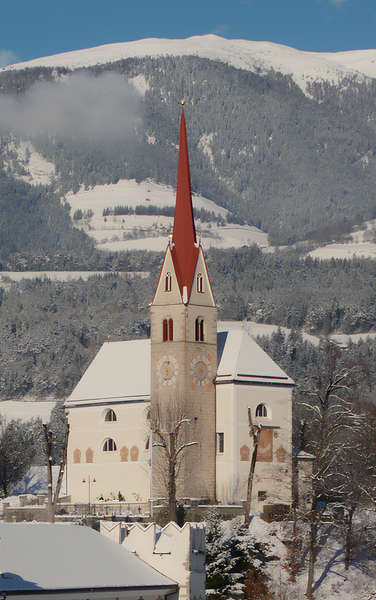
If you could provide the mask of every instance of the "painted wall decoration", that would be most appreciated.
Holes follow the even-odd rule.
[[[250,449],[247,445],[243,445],[240,449],[240,460],[249,462],[250,458]]]
[[[259,442],[257,456],[257,462],[272,462],[273,458],[273,430],[266,428],[262,428],[260,432]]]

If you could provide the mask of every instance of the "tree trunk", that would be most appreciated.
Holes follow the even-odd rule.
[[[310,535],[309,554],[308,577],[306,593],[307,598],[312,598],[312,592],[314,572],[314,567],[316,558],[317,536],[317,531],[318,523],[317,518],[316,501],[311,511],[310,522]]]
[[[47,430],[47,424],[43,424],[45,439],[46,452],[47,462],[47,481],[48,485],[47,514],[47,519],[50,523],[54,523],[54,517],[52,497],[52,442],[52,432]]]
[[[58,479],[55,491],[52,506],[53,520],[56,513],[57,504],[60,493],[61,486],[65,468],[67,460],[67,449],[69,433],[69,425],[67,425],[66,436],[63,452],[63,457],[60,463],[60,467],[59,472]]]
[[[175,445],[175,434],[171,433],[169,437],[169,468],[168,499],[168,507],[169,521],[174,521],[175,523],[176,517],[176,468]]]
[[[251,505],[252,492],[254,475],[257,456],[258,447],[260,431],[260,427],[254,432],[253,427],[250,409],[248,406],[248,417],[250,430],[249,435],[253,437],[254,443],[254,448],[252,456],[247,486],[247,496],[245,512],[245,516],[244,525],[249,527],[249,517]]]
[[[353,515],[355,511],[355,507],[351,506],[348,511],[348,525],[346,535],[345,559],[344,563],[345,565],[345,570],[348,570],[351,551],[351,541],[352,527],[352,523]]]

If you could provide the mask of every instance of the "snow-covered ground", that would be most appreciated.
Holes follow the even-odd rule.
[[[121,180],[116,184],[112,184],[101,186],[96,186],[88,190],[81,189],[77,194],[66,195],[71,208],[71,217],[78,208],[85,212],[90,210],[95,214],[89,219],[84,219],[76,224],[93,237],[100,249],[121,250],[132,249],[162,251],[166,249],[168,238],[168,232],[172,229],[174,217],[138,215],[110,216],[102,217],[103,209],[119,206],[126,206],[134,208],[138,205],[146,206],[151,205],[159,207],[174,207],[176,198],[174,189],[170,186],[162,185],[149,181],[142,182],[138,185],[135,180]],[[269,247],[266,234],[255,227],[227,224],[223,227],[217,227],[216,223],[201,223],[197,221],[197,233],[202,236],[202,244],[204,249],[211,247],[222,248],[248,246],[254,244],[263,247]],[[207,211],[212,212],[225,218],[228,211],[209,200],[199,195],[193,195],[193,206],[197,209],[203,208]],[[127,239],[135,233],[135,239]]]
[[[21,179],[32,185],[39,185],[37,184],[49,185],[53,176],[55,173],[55,168],[54,164],[47,161],[37,152],[29,141],[22,141],[17,145],[13,144],[10,148],[16,151],[19,159],[28,173],[28,175],[20,176],[19,179]],[[27,150],[30,156],[27,159]]]
[[[314,600],[327,600],[331,599],[350,600],[370,600],[376,597],[376,556],[374,543],[368,546],[359,539],[359,545],[354,550],[354,555],[346,572],[344,565],[344,539],[336,525],[330,523],[324,525],[327,534],[323,538],[323,545],[319,545],[314,577]],[[270,557],[274,557],[267,565],[267,574],[269,578],[269,587],[274,593],[276,598],[296,600],[306,600],[305,594],[307,582],[307,558],[303,548],[304,567],[297,573],[296,582],[289,581],[288,558],[288,549],[284,541],[291,539],[292,525],[288,523],[273,523],[267,524],[256,515],[251,519],[250,530],[257,540],[265,546]],[[363,523],[371,524],[374,532],[376,527],[376,515],[373,510],[360,512],[354,521],[359,532]]]
[[[20,420],[23,422],[27,422],[39,418],[44,422],[49,422],[51,412],[55,406],[56,402],[54,401],[34,401],[34,398],[29,397],[22,400],[7,400],[0,402],[0,422],[4,425],[13,420]]]
[[[154,38],[128,42],[112,44],[40,58],[6,67],[2,70],[17,69],[38,66],[63,66],[72,69],[135,57],[183,56],[192,55],[220,61],[240,69],[265,72],[272,69],[291,76],[300,88],[306,93],[306,84],[311,81],[322,80],[336,83],[345,77],[353,77],[361,81],[365,77],[376,77],[376,50],[351,51],[338,53],[326,53],[304,52],[285,46],[269,42],[257,42],[245,40],[229,40],[214,35],[193,36],[187,39],[158,39]]]
[[[58,281],[68,281],[81,279],[86,280],[90,277],[97,275],[102,276],[109,275],[109,272],[101,271],[28,271],[16,272],[0,271],[0,287],[7,291],[11,288],[12,282],[17,282],[26,279],[48,279],[55,282]],[[119,276],[141,277],[142,278],[149,277],[150,272],[120,272]]]

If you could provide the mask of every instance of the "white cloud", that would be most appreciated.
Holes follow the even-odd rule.
[[[213,31],[211,33],[215,35],[221,36],[225,34],[228,28],[228,25],[226,24],[220,24],[222,25],[217,25]]]
[[[347,3],[348,0],[329,0],[329,3],[336,6],[340,6],[346,3]]]
[[[18,58],[15,53],[11,50],[6,50],[2,49],[1,51],[0,49],[0,67],[4,67],[14,63],[17,62]]]
[[[23,97],[0,96],[0,127],[10,130],[14,130],[21,135],[40,132],[56,133],[68,136],[89,136],[96,140],[117,138],[122,139],[133,129],[138,111],[140,96],[122,76],[116,73],[106,73],[95,79],[87,75],[75,74],[55,82],[39,82],[34,84]]]

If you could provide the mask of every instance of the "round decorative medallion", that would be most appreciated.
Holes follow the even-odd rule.
[[[157,376],[159,381],[162,386],[169,387],[175,385],[178,377],[178,363],[175,357],[171,355],[165,355],[157,361]]]
[[[190,371],[191,376],[194,382],[197,387],[204,387],[210,382],[211,370],[211,364],[207,356],[203,355],[197,355],[191,360]]]

